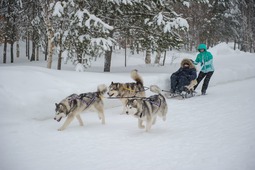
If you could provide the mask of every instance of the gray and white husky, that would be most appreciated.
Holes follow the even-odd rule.
[[[127,98],[130,97],[145,97],[145,90],[143,84],[143,80],[139,73],[138,75],[138,70],[132,70],[131,73],[131,78],[136,81],[135,82],[123,83],[112,82],[109,86],[108,88],[109,90],[107,94],[110,96],[108,97],[114,97],[119,98],[123,105],[123,113],[125,113],[125,106],[127,102]]]
[[[67,118],[64,123],[58,130],[61,131],[65,129],[71,123],[75,116],[78,119],[80,126],[83,126],[83,122],[80,116],[80,113],[86,110],[91,110],[89,109],[95,110],[98,114],[100,120],[101,118],[101,123],[105,125],[104,107],[103,100],[103,96],[107,91],[107,86],[103,84],[97,87],[97,91],[96,92],[92,92],[84,93],[77,95],[78,94],[73,94],[64,99],[59,103],[55,103],[56,107],[55,109],[56,113],[54,120],[60,122],[62,118],[67,117]]]
[[[146,122],[146,131],[148,132],[151,128],[152,125],[156,123],[156,119],[158,115],[160,118],[161,116],[164,121],[166,120],[166,115],[168,111],[168,107],[165,98],[161,93],[161,89],[157,86],[155,85],[151,85],[149,89],[153,92],[158,94],[157,95],[153,95],[149,97],[145,98],[134,98],[128,99],[126,106],[126,114],[131,115],[132,115],[137,118],[138,118],[138,127],[140,128],[144,128],[143,122]]]

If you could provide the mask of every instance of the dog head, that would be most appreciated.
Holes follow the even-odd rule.
[[[109,89],[108,93],[107,94],[111,97],[117,97],[119,95],[120,87],[120,83],[114,83],[112,82],[109,87],[108,89]]]
[[[56,113],[54,119],[55,120],[59,122],[61,121],[61,119],[67,116],[67,109],[65,105],[61,103],[57,104],[58,103],[55,103],[56,106],[55,111]]]
[[[126,114],[130,115],[134,115],[138,113],[141,109],[141,100],[137,99],[128,99],[126,105],[125,110]]]

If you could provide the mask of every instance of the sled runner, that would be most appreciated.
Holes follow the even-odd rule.
[[[178,98],[182,99],[194,97],[196,94],[195,90],[194,92],[194,87],[197,83],[197,81],[196,80],[192,80],[190,84],[186,86],[185,85],[182,89],[184,90],[181,92],[171,93],[171,91],[163,91],[168,93],[165,94],[166,99],[167,98]]]
[[[182,91],[181,93],[170,93],[170,91],[167,91],[167,93],[165,93],[165,97],[169,99],[173,98],[180,99],[184,99],[194,97],[196,94],[196,92],[192,90],[184,90],[186,91]]]

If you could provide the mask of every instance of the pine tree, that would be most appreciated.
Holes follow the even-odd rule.
[[[19,2],[20,1],[14,0],[4,0],[2,3],[4,13],[3,14],[3,18],[4,20],[2,28],[4,31],[2,36],[4,40],[3,62],[4,63],[6,63],[7,59],[7,52],[6,54],[7,49],[7,45],[9,42],[10,46],[10,62],[13,63],[14,61],[14,44],[15,42],[18,38],[17,28],[18,24],[18,12],[20,7]]]

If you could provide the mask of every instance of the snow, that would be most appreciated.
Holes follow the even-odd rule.
[[[61,3],[62,2],[56,2],[56,4],[54,8],[53,14],[51,15],[61,17],[64,11],[64,9]]]
[[[77,120],[73,121],[67,129],[61,132],[56,130],[62,125],[63,120],[59,123],[53,120],[55,105],[67,96],[73,93],[79,93],[95,91],[98,85],[103,83],[108,85],[112,82],[132,82],[129,74],[132,69],[137,69],[143,78],[145,86],[156,84],[164,90],[168,90],[170,74],[177,69],[182,58],[190,58],[195,59],[196,53],[190,53],[178,51],[168,52],[165,66],[149,65],[145,66],[143,61],[145,54],[141,53],[134,55],[128,54],[127,67],[124,67],[124,50],[116,50],[113,56],[111,73],[103,73],[104,58],[98,58],[86,72],[74,72],[74,66],[67,64],[62,66],[63,70],[47,69],[45,61],[27,62],[24,56],[15,59],[15,64],[0,64],[0,133],[1,137],[0,154],[0,169],[5,170],[9,169],[14,170],[24,169],[29,170],[43,170],[47,169],[62,170],[74,169],[79,170],[99,170],[104,169],[119,170],[144,169],[157,170],[195,170],[199,169],[214,170],[250,170],[255,169],[255,130],[254,99],[255,93],[253,89],[255,84],[255,55],[231,49],[233,44],[222,43],[208,50],[213,54],[215,70],[206,96],[200,96],[184,100],[167,99],[169,110],[166,122],[159,119],[148,133],[138,128],[136,119],[127,115],[121,115],[122,107],[118,100],[105,98],[105,110],[106,124],[102,125],[95,112],[86,112],[81,115],[85,125],[80,127]],[[171,57],[177,53],[179,57],[171,64]],[[53,64],[55,66],[57,62],[55,56]],[[153,94],[146,90],[147,95]],[[201,83],[197,90],[199,92],[201,87]],[[0,46],[1,53],[4,46]]]
[[[85,25],[86,27],[90,29],[92,20],[94,22],[94,26],[96,27],[100,27],[102,24],[103,28],[103,31],[106,32],[113,29],[113,27],[105,23],[100,19],[94,15],[89,13],[89,11],[85,9],[83,10],[78,10],[75,15],[78,19],[79,20],[79,24],[77,24],[81,27],[85,26],[83,24],[84,20],[85,19],[87,19],[83,17],[86,16],[90,17],[85,21]]]

